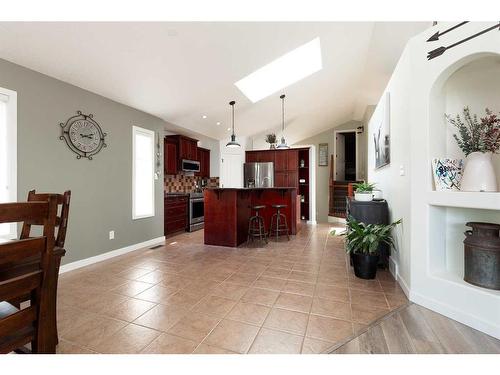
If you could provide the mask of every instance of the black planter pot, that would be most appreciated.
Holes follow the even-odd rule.
[[[367,255],[363,254],[351,253],[351,259],[353,264],[355,276],[362,279],[373,279],[376,277],[377,267],[379,259],[379,255]]]

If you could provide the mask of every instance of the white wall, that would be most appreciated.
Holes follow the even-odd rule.
[[[329,200],[329,184],[331,156],[335,154],[335,139],[334,132],[338,130],[348,130],[355,129],[363,124],[362,122],[354,121],[350,121],[308,138],[301,140],[292,146],[305,145],[315,145],[316,161],[314,165],[316,176],[316,217],[317,222],[324,223],[328,222]],[[318,166],[318,155],[319,149],[318,147],[320,143],[328,143],[328,150],[329,154],[328,161],[328,166]],[[364,136],[360,135],[358,149],[358,157],[363,167],[361,174],[365,174],[364,169],[366,154],[366,140]]]
[[[500,339],[500,292],[479,288],[464,282],[459,258],[463,252],[460,234],[465,228],[465,222],[469,220],[500,221],[500,211],[445,207],[451,205],[473,206],[476,200],[490,199],[493,207],[498,207],[499,194],[448,192],[442,200],[443,193],[432,192],[431,158],[456,154],[451,147],[443,115],[450,111],[458,112],[465,103],[478,108],[490,105],[492,110],[500,112],[498,97],[498,73],[491,74],[500,54],[500,34],[496,29],[447,51],[442,55],[429,61],[425,58],[429,51],[440,46],[446,46],[492,26],[495,22],[483,23],[471,22],[439,38],[438,42],[426,42],[430,35],[453,24],[439,24],[410,40],[387,86],[391,99],[391,164],[374,171],[374,148],[369,142],[368,175],[370,180],[378,183],[389,203],[392,219],[403,218],[403,223],[398,234],[398,252],[393,256],[399,267],[399,279],[413,301]],[[488,63],[477,59],[494,55]],[[475,60],[479,61],[469,66],[465,65]],[[462,197],[456,200],[450,194]],[[453,75],[453,80],[447,81]]]
[[[410,138],[408,134],[408,117],[410,102],[411,84],[410,63],[410,54],[407,47],[403,53],[390,80],[385,92],[390,91],[390,131],[391,163],[375,170],[375,156],[374,143],[369,140],[367,151],[367,178],[369,182],[376,183],[378,188],[382,190],[383,196],[389,203],[390,217],[393,221],[402,218],[404,223],[397,229],[397,250],[393,252],[392,257],[399,268],[399,276],[404,284],[410,286],[410,223],[411,219],[410,212]],[[375,121],[383,107],[377,106],[367,127],[366,136],[371,140],[378,125]],[[401,166],[404,171],[404,176],[400,175]]]
[[[245,161],[245,152],[252,149],[252,139],[245,137],[237,137],[237,141],[240,143],[241,147],[237,148],[229,148],[225,146],[230,139],[226,139],[219,141],[220,158],[219,160],[220,180],[220,187],[243,187],[243,164]]]

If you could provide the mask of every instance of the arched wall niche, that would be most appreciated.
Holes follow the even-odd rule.
[[[464,57],[448,67],[439,75],[431,89],[429,100],[429,166],[433,157],[448,157],[465,159],[465,155],[459,148],[452,135],[458,131],[446,121],[445,114],[453,116],[460,114],[463,119],[462,111],[465,106],[469,106],[471,114],[477,114],[479,118],[485,116],[485,107],[496,113],[500,113],[500,54],[486,52],[477,53]],[[500,155],[496,154],[493,158],[498,181],[500,185]],[[430,174],[429,189],[434,190],[432,174]]]
[[[431,203],[428,215],[429,231],[427,261],[427,268],[434,281],[433,290],[443,301],[457,309],[467,310],[472,316],[482,316],[485,321],[492,322],[498,321],[498,316],[488,310],[499,304],[500,292],[477,287],[463,281],[464,271],[464,257],[463,244],[465,223],[471,221],[500,222],[500,217],[497,203],[490,209],[476,206],[477,199],[487,195],[492,202],[500,200],[500,193],[470,193],[444,192],[450,199]],[[463,106],[469,106],[471,113],[483,117],[486,106],[495,113],[500,113],[500,53],[483,52],[469,55],[458,60],[442,71],[432,86],[429,97],[428,150],[427,160],[428,170],[427,188],[431,193],[434,188],[431,165],[431,160],[436,157],[466,158],[463,152],[459,149],[452,135],[458,131],[445,119],[445,113],[453,116],[462,115]],[[500,155],[494,155],[494,162],[498,179],[500,175]],[[465,309],[461,302],[465,297],[474,303]],[[460,200],[460,204],[455,204],[454,197]]]

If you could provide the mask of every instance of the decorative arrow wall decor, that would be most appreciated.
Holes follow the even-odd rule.
[[[495,29],[496,29],[500,30],[500,21],[499,23],[468,37],[452,44],[446,47],[442,46],[427,53],[427,59],[430,60],[443,54],[445,51],[450,49],[479,36]]]
[[[439,37],[451,31],[464,25],[470,21],[465,21],[458,24],[447,29],[442,32],[439,31],[432,35],[427,41],[428,42],[439,40]]]

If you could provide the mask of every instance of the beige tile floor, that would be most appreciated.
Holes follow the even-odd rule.
[[[271,242],[265,246],[252,244],[237,249],[203,245],[203,231],[182,234],[168,239],[164,246],[154,249],[143,249],[61,275],[58,298],[59,353],[322,353],[382,316],[408,302],[403,292],[387,271],[379,271],[376,280],[366,281],[355,278],[343,249],[342,239],[328,235],[329,225],[306,226],[289,241]]]

